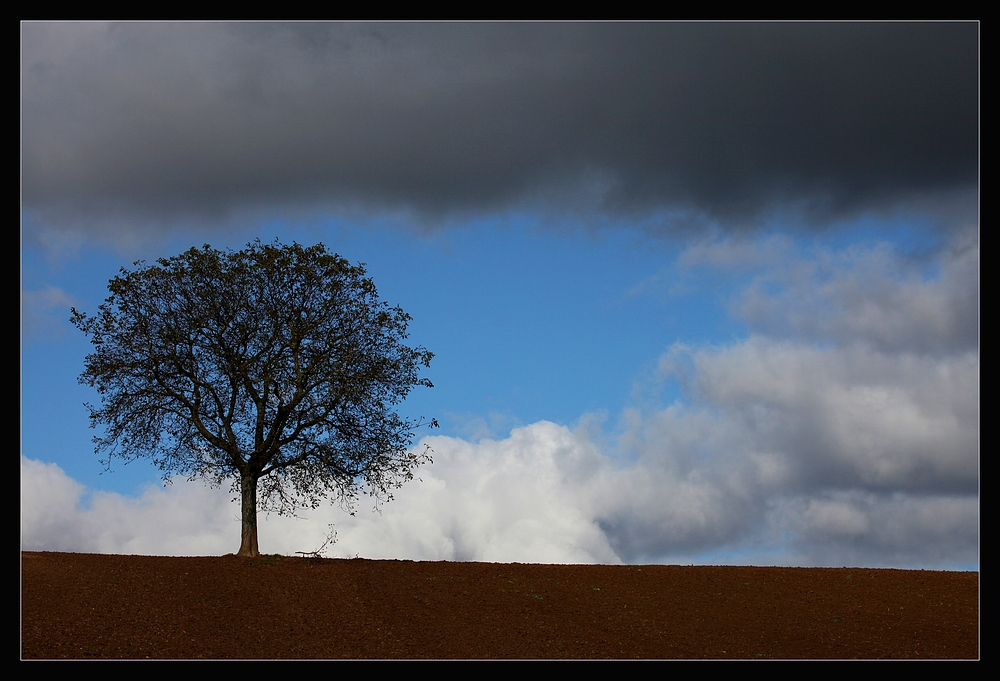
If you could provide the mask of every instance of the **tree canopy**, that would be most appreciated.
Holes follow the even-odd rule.
[[[111,294],[92,317],[73,309],[71,321],[89,337],[94,347],[79,381],[97,388],[102,404],[88,406],[92,426],[105,429],[94,441],[107,466],[115,456],[126,461],[149,457],[167,477],[175,474],[205,478],[216,485],[230,480],[242,496],[242,537],[239,555],[258,556],[256,507],[286,513],[302,506],[316,508],[323,498],[331,495],[350,506],[362,488],[380,499],[391,499],[391,490],[413,477],[414,468],[430,460],[428,454],[410,451],[415,428],[424,422],[403,418],[394,410],[414,386],[432,386],[428,379],[419,377],[420,367],[429,367],[433,354],[422,347],[405,346],[409,314],[382,301],[362,265],[355,266],[322,246],[263,244],[258,239],[239,252],[203,246],[149,265],[140,260],[108,282]]]

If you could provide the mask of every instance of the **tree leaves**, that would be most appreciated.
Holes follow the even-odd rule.
[[[149,266],[140,260],[109,282],[110,295],[93,318],[73,309],[71,321],[90,338],[95,351],[87,357],[80,381],[98,389],[101,406],[89,407],[92,426],[104,426],[104,436],[95,438],[97,451],[109,458],[151,458],[165,473],[204,477],[217,484],[227,479],[261,478],[262,501],[280,512],[292,512],[297,505],[315,506],[320,498],[331,494],[350,505],[362,485],[383,500],[430,456],[407,451],[419,423],[403,419],[393,410],[415,385],[431,387],[429,379],[418,377],[420,367],[428,367],[433,353],[404,345],[410,315],[381,301],[366,272],[322,246],[262,244],[258,239],[239,252],[215,250],[207,244]]]

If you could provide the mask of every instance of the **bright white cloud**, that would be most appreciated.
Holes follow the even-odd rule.
[[[448,560],[572,563],[614,563],[619,561],[590,511],[587,501],[592,486],[605,473],[609,462],[583,434],[549,422],[541,422],[513,430],[508,438],[499,441],[483,440],[476,444],[449,437],[428,437],[422,441],[434,449],[434,464],[420,471],[421,481],[411,482],[396,492],[394,500],[382,507],[381,514],[370,513],[372,501],[363,497],[354,517],[320,511],[311,513],[311,517],[337,523],[338,541],[329,555]]]
[[[87,550],[86,540],[80,539],[79,500],[84,491],[84,487],[67,476],[59,466],[31,460],[21,457],[21,547],[27,550],[58,550],[81,551]]]
[[[71,479],[58,466],[21,458],[21,547],[26,550],[42,550],[163,555],[197,555],[225,553],[233,550],[230,545],[234,528],[238,539],[238,524],[232,522],[237,509],[229,504],[229,494],[224,490],[212,489],[200,483],[187,483],[182,479],[165,488],[150,485],[139,498],[131,498],[114,493],[98,492],[87,495],[85,488]]]
[[[571,563],[620,562],[584,502],[590,485],[609,464],[583,436],[546,421],[514,430],[507,439],[473,444],[456,438],[434,437],[423,440],[434,448],[435,464],[421,471],[422,480],[406,484],[379,513],[372,513],[373,499],[361,497],[355,517],[331,507],[301,513],[304,519],[261,516],[260,540],[263,551],[289,554],[319,548],[328,523],[334,523],[339,537],[327,555],[446,560]],[[237,505],[230,505],[227,493],[180,480],[165,489],[150,487],[139,499],[105,493],[95,494],[86,508],[80,502],[84,489],[65,475],[56,465],[22,459],[22,548],[37,549],[184,555],[233,551],[238,543]]]

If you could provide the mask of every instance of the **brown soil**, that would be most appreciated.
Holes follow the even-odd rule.
[[[21,652],[23,658],[616,658],[951,658],[979,658],[979,573],[866,569],[645,566],[586,566],[319,559],[280,557],[159,557],[27,552],[22,553]]]

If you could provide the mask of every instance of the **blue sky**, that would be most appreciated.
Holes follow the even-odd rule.
[[[637,228],[561,234],[541,226],[529,216],[513,216],[506,220],[423,233],[401,227],[378,229],[331,220],[303,226],[269,224],[256,231],[212,240],[213,247],[240,249],[250,239],[321,242],[354,261],[365,263],[383,298],[412,314],[411,340],[437,353],[428,374],[436,387],[413,392],[403,407],[407,414],[439,418],[444,434],[473,437],[505,435],[501,429],[543,420],[569,425],[588,413],[606,414],[610,418],[633,400],[632,392],[655,372],[655,361],[673,342],[719,342],[745,336],[745,326],[725,312],[737,277],[710,277],[676,267],[677,244],[650,237]],[[39,314],[39,327],[24,350],[26,418],[38,419],[25,428],[24,453],[34,459],[51,450],[86,448],[92,436],[81,402],[95,400],[93,390],[75,383],[91,345],[68,321],[67,305],[62,300]],[[130,252],[100,251],[56,259],[30,244],[24,250],[25,271],[46,283],[25,287],[38,292],[52,286],[68,294],[80,310],[94,311],[107,295],[107,282],[123,266],[191,247],[191,237]],[[103,477],[94,457],[69,456],[53,459],[86,484],[133,494],[150,479],[147,465],[138,479],[124,470]],[[52,407],[52,395],[66,396],[64,427],[52,429],[45,412]],[[656,385],[656,398],[670,402],[679,397],[675,386]]]
[[[52,24],[22,23],[22,547],[29,549],[182,554],[235,551],[238,526],[228,492],[181,479],[165,487],[151,464],[138,461],[102,474],[82,403],[99,397],[76,382],[90,344],[68,321],[70,306],[93,313],[119,268],[202,245],[238,249],[253,239],[317,243],[366,266],[383,299],[413,315],[410,340],[436,353],[426,375],[436,387],[413,392],[400,411],[438,419],[442,428],[419,435],[436,459],[376,514],[362,497],[353,516],[334,506],[262,520],[261,551],[288,553],[316,548],[332,524],[339,537],[327,554],[426,559],[562,562],[677,562],[977,568],[979,535],[978,25],[974,24],[801,25],[239,24]],[[923,67],[929,49],[945,67],[947,78]],[[892,47],[884,63],[862,59],[879,45]]]

